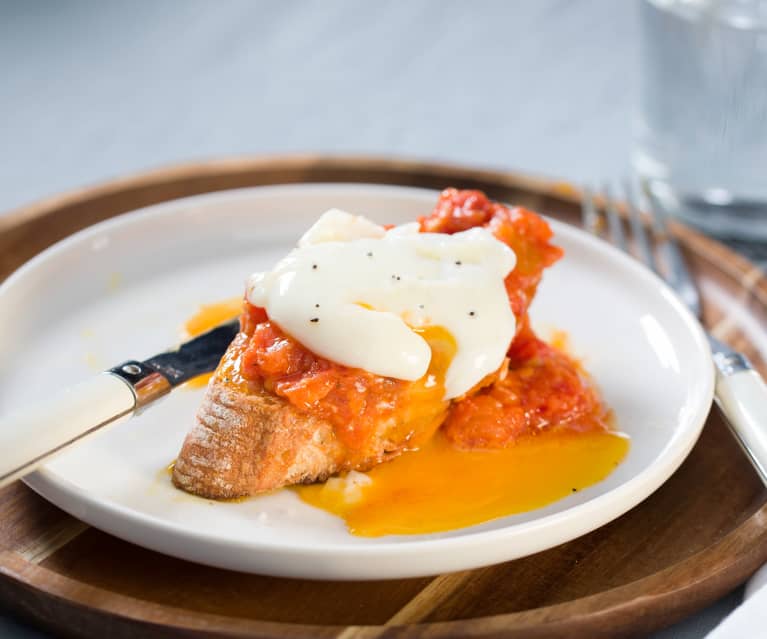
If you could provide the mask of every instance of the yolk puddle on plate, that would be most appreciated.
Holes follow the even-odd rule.
[[[304,502],[343,518],[352,534],[368,537],[396,534],[419,534],[446,531],[482,523],[496,518],[537,509],[598,482],[608,476],[627,454],[630,440],[622,434],[602,431],[578,432],[559,430],[522,438],[509,448],[489,450],[462,450],[454,446],[439,432],[417,450],[408,452],[365,473],[354,472],[316,484],[292,488]],[[440,327],[430,327],[419,331],[432,347],[433,356],[429,371],[437,388],[442,388],[446,371],[455,352],[455,339]],[[559,333],[556,338],[559,345],[566,348],[566,333]]]
[[[341,517],[346,521],[349,531],[356,535],[370,537],[393,534],[417,534],[444,531],[481,523],[496,518],[539,508],[602,480],[624,459],[629,447],[629,439],[619,433],[609,432],[578,433],[552,432],[523,439],[505,450],[465,451],[455,448],[439,433],[420,450],[407,453],[366,473],[351,473],[345,477],[330,479],[325,483],[294,488],[303,501]]]
[[[242,310],[242,297],[236,297],[219,302],[202,305],[196,313],[184,323],[184,338],[189,339],[197,336],[225,322],[238,317]],[[187,388],[201,388],[206,386],[213,373],[212,371],[195,377],[183,386]]]

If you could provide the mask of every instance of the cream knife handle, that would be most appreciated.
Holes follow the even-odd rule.
[[[767,385],[758,373],[751,369],[738,370],[727,374],[717,368],[716,379],[716,400],[727,420],[729,427],[748,456],[764,483],[767,484]]]
[[[136,397],[129,383],[118,376],[108,373],[102,373],[86,381],[39,402],[22,411],[0,416],[0,487],[34,470],[51,456],[73,443],[121,417],[132,413],[136,405]]]

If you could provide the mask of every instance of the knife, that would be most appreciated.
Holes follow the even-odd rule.
[[[181,384],[201,374],[214,370],[239,328],[239,320],[233,320],[186,342],[177,348],[154,356],[144,361],[129,360],[75,386],[61,392],[33,407],[0,417],[0,488],[33,471],[43,463],[69,446],[115,422],[136,414]]]

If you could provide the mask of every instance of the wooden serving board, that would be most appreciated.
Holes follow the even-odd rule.
[[[493,567],[430,578],[354,583],[315,582],[261,577],[200,566],[145,550],[93,529],[57,509],[18,482],[0,491],[0,600],[62,636],[129,637],[207,636],[312,637],[587,637],[639,635],[681,619],[733,589],[767,559],[767,510],[765,490],[715,410],[689,458],[662,488],[623,517],[587,535],[546,552]],[[448,186],[484,189],[491,197],[525,205],[551,216],[578,223],[578,193],[567,185],[496,172],[427,163],[356,157],[335,158],[303,156],[228,160],[163,169],[53,198],[0,218],[0,280],[50,244],[90,224],[152,203],[211,191],[256,185],[303,182],[367,182],[441,188]],[[723,246],[682,227],[675,228],[704,293],[706,323],[719,336],[745,352],[767,374],[767,283],[758,269]]]

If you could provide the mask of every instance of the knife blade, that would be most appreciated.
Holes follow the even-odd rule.
[[[232,320],[186,342],[175,349],[153,356],[142,362],[131,360],[105,371],[122,379],[132,388],[136,397],[136,410],[140,409],[180,385],[199,375],[214,370],[228,346],[239,330],[239,320]]]
[[[141,361],[128,360],[74,387],[67,389],[24,410],[0,417],[0,488],[32,471],[41,464],[76,442],[122,419],[136,414],[181,384],[201,374],[214,370],[239,328],[239,320],[232,320],[184,343],[176,348]]]

